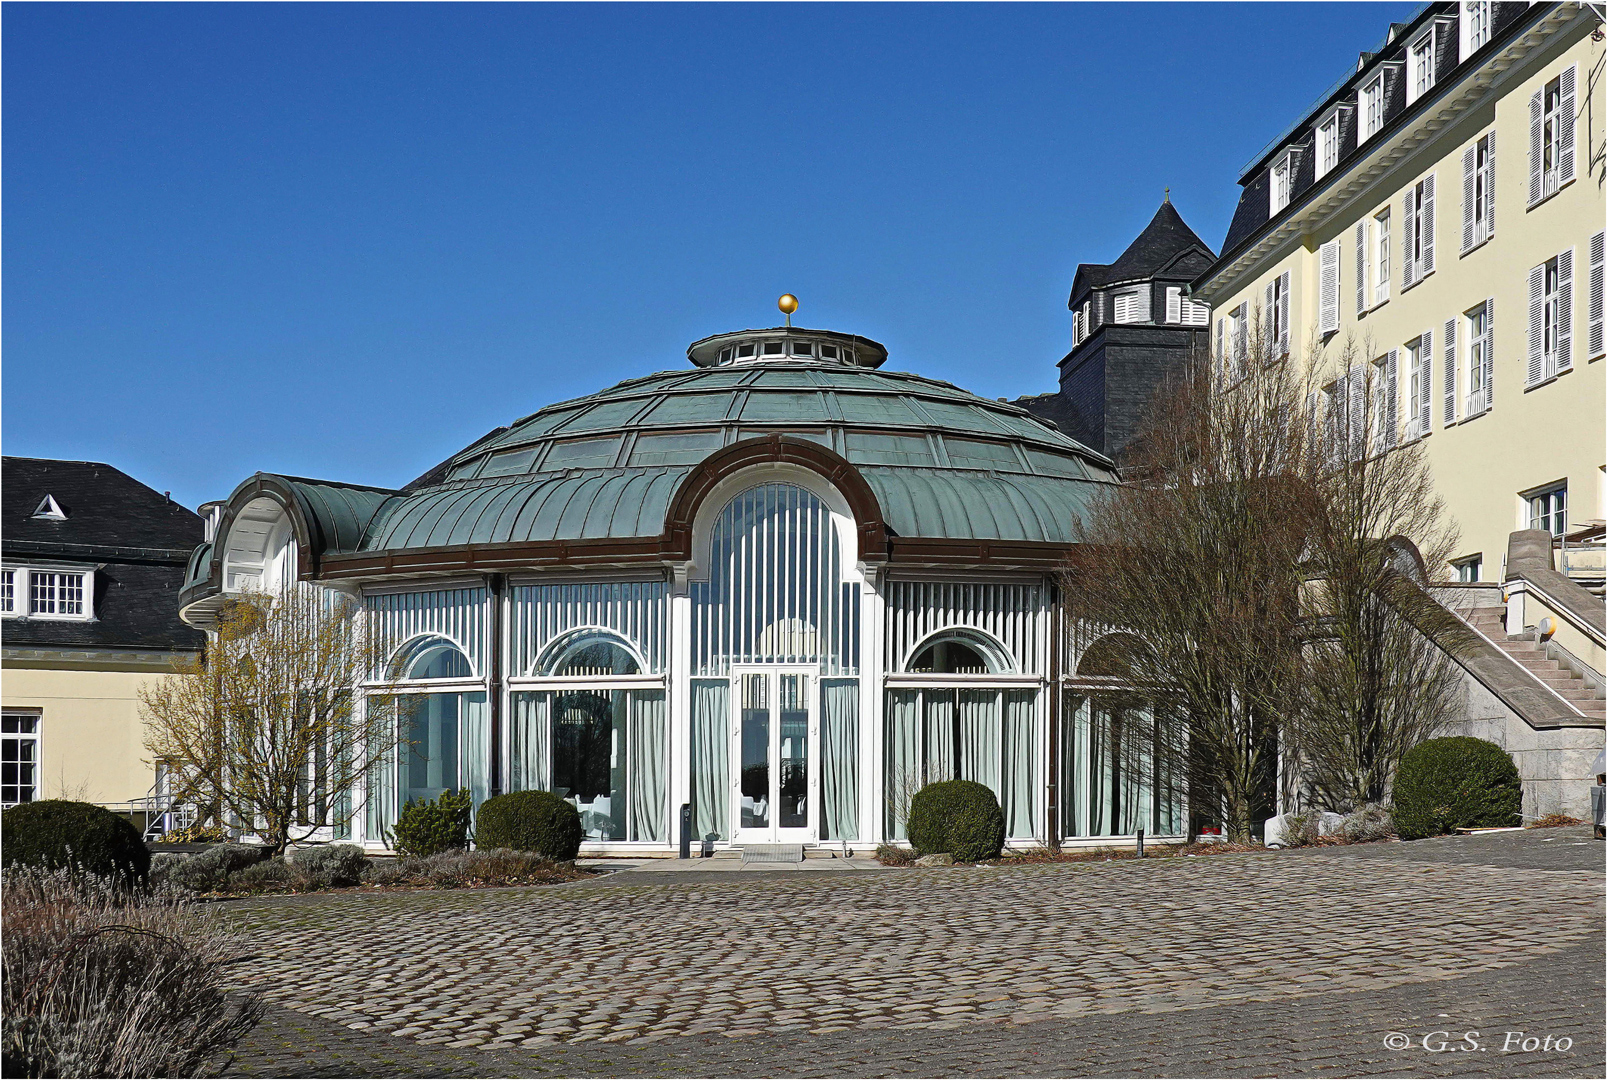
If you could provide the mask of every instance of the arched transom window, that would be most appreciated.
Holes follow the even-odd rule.
[[[824,675],[855,674],[858,661],[858,586],[847,579],[845,560],[831,510],[816,494],[795,484],[767,483],[741,492],[725,507],[712,528],[709,580],[692,584],[696,674],[723,676],[732,664],[819,664]]]
[[[640,662],[630,648],[615,635],[603,630],[586,629],[574,632],[557,641],[546,653],[538,666],[541,675],[571,677],[601,677],[638,674],[641,670]]]
[[[433,635],[419,638],[405,645],[397,654],[391,665],[392,677],[406,681],[417,681],[474,678],[474,673],[467,657],[459,647],[447,638]]]

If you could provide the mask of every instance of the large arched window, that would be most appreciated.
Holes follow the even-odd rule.
[[[906,670],[914,674],[984,675],[1005,673],[1012,670],[1009,655],[1002,645],[983,634],[963,629],[942,631],[930,637],[915,649]]]
[[[664,842],[667,838],[668,736],[665,691],[655,678],[644,677],[638,651],[616,633],[591,626],[572,631],[550,644],[536,661],[534,677],[564,681],[561,688],[517,692],[512,696],[510,790],[546,789],[574,804],[581,817],[583,836],[590,841]]]

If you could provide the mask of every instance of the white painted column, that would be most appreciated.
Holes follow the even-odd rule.
[[[672,569],[669,594],[668,630],[666,642],[668,676],[666,698],[667,720],[670,735],[669,822],[667,837],[671,848],[678,851],[680,839],[680,815],[682,805],[691,801],[691,776],[690,728],[691,724],[690,673],[692,646],[692,608],[685,566]]]
[[[861,590],[860,724],[859,733],[860,809],[859,845],[873,846],[883,840],[884,818],[884,725],[883,710],[885,696],[883,688],[886,614],[884,566],[862,565],[863,579]]]

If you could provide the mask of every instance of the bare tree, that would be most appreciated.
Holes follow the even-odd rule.
[[[1107,667],[1158,706],[1157,761],[1185,755],[1193,813],[1222,820],[1233,839],[1248,840],[1254,820],[1270,811],[1274,794],[1278,722],[1294,695],[1301,657],[1298,635],[1301,558],[1312,517],[1309,491],[1299,482],[1313,453],[1296,405],[1303,397],[1292,364],[1260,333],[1245,335],[1216,366],[1204,355],[1156,391],[1145,426],[1123,469],[1127,483],[1096,499],[1077,529],[1078,544],[1061,577],[1068,610],[1091,628],[1129,630],[1109,640],[1120,657],[1106,657]]]
[[[1454,706],[1460,678],[1453,655],[1460,647],[1458,622],[1425,588],[1445,569],[1457,539],[1445,516],[1420,439],[1427,418],[1412,410],[1400,417],[1401,382],[1395,353],[1372,360],[1372,348],[1351,338],[1331,349],[1332,364],[1313,381],[1304,414],[1324,452],[1310,457],[1304,484],[1312,492],[1315,515],[1305,556],[1308,580],[1302,598],[1308,632],[1299,694],[1286,714],[1285,741],[1294,777],[1309,804],[1343,813],[1384,799],[1402,755],[1441,726]]]
[[[203,655],[179,673],[141,689],[148,753],[168,766],[175,799],[199,803],[218,819],[235,822],[258,835],[274,854],[320,829],[350,823],[353,789],[396,743],[393,697],[372,694],[365,704],[354,696],[357,685],[378,675],[390,650],[354,602],[327,590],[299,587],[281,596],[248,593],[225,608]]]

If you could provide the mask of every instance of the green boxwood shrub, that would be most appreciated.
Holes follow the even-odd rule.
[[[1447,834],[1461,827],[1510,826],[1521,825],[1521,780],[1511,757],[1493,742],[1471,737],[1450,737],[1427,740],[1404,754],[1394,782],[1392,820],[1402,840]]]
[[[545,791],[516,791],[492,797],[480,806],[476,820],[476,847],[483,850],[506,849],[533,853],[553,861],[572,861],[578,853],[582,835],[581,819],[576,808],[555,794]]]
[[[19,864],[47,869],[68,868],[116,880],[127,887],[146,882],[152,857],[139,832],[129,820],[93,804],[63,800],[46,800],[16,805],[0,814],[0,848],[5,866]]]
[[[426,800],[409,800],[402,810],[391,836],[391,843],[394,850],[403,855],[425,857],[446,851],[466,849],[468,842],[472,811],[471,793],[466,789],[454,790],[447,789],[433,802]]]
[[[960,779],[927,784],[911,800],[907,834],[918,855],[949,853],[955,861],[974,862],[998,857],[1002,850],[1005,828],[1003,813],[993,791],[981,784]]]

